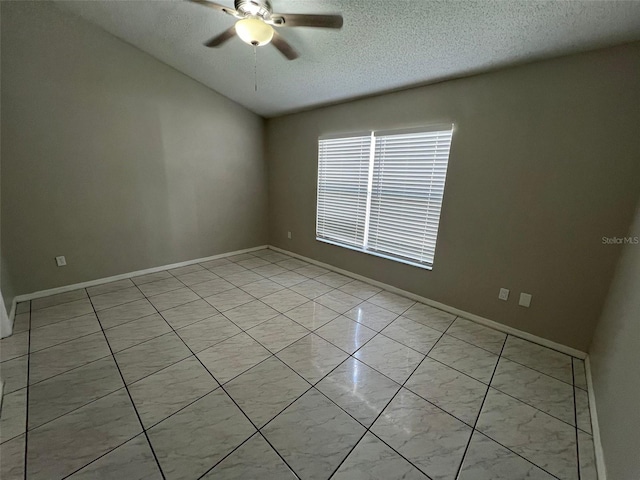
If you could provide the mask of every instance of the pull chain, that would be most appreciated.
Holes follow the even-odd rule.
[[[255,44],[254,47],[254,91],[256,92],[258,91],[257,80],[257,48]]]

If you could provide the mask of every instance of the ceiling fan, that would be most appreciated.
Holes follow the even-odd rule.
[[[289,14],[283,14],[273,13],[272,7],[269,0],[235,0],[233,9],[208,0],[189,0],[193,2],[221,11],[238,19],[235,25],[203,44],[208,47],[218,47],[237,34],[245,43],[255,46],[260,46],[271,43],[289,60],[297,59],[299,55],[293,48],[273,27],[315,27],[340,29],[344,23],[341,15]]]

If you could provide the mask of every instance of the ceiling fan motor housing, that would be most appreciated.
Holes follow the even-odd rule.
[[[270,18],[272,11],[272,7],[269,0],[235,0],[234,4],[237,12],[244,16],[258,17],[266,20]]]

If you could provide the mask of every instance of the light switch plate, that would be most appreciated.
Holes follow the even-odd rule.
[[[58,267],[65,266],[66,266],[66,261],[65,256],[57,256],[56,258],[55,256],[56,263]]]
[[[527,308],[530,307],[531,302],[532,298],[532,295],[527,293],[521,293],[520,296],[519,301],[519,305]]]

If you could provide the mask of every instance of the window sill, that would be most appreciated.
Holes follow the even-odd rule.
[[[373,251],[363,249],[343,244],[337,242],[322,238],[316,237],[317,241],[325,243],[347,249],[366,254],[382,258],[396,262],[408,265],[430,271],[433,269],[432,265],[423,264],[388,255]]]

